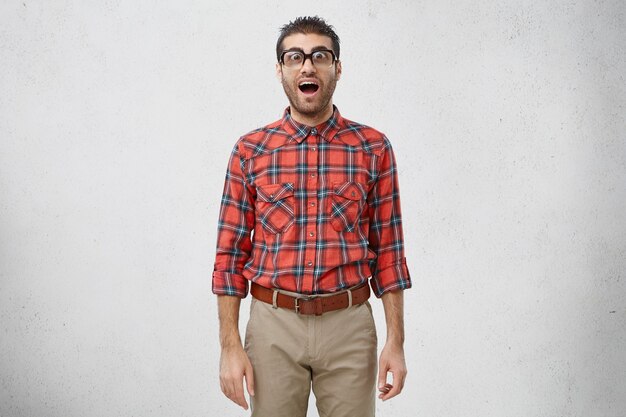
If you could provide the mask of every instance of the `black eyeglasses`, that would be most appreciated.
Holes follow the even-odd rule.
[[[335,53],[331,50],[325,49],[323,50],[317,50],[307,54],[301,51],[283,51],[280,56],[280,63],[284,66],[291,69],[298,69],[302,67],[307,58],[309,58],[314,66],[318,68],[330,68],[336,60]]]

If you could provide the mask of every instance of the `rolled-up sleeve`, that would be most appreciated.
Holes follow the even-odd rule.
[[[369,247],[377,256],[369,262],[372,273],[371,284],[373,291],[377,297],[381,297],[385,292],[402,289],[408,289],[412,286],[404,252],[404,246],[399,189],[396,162],[390,141],[385,136],[383,149],[379,160],[377,181],[368,194],[368,200],[370,225],[369,230]]]
[[[231,153],[227,169],[221,201],[218,224],[216,255],[212,277],[212,293],[220,295],[230,295],[244,297],[248,294],[248,280],[242,276],[243,268],[249,257],[252,249],[251,231],[254,226],[254,197],[251,190],[247,185],[243,173],[244,160],[240,151],[238,142]]]

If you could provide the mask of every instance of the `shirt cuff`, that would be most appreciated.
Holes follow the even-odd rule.
[[[249,285],[248,280],[241,275],[227,272],[214,271],[212,277],[212,292],[217,295],[224,295],[237,296],[244,299],[248,293],[248,289]]]
[[[377,298],[379,298],[385,293],[389,291],[400,290],[411,288],[412,285],[406,261],[406,257],[402,259],[387,266],[382,269],[377,271],[376,275],[370,280],[372,289]]]

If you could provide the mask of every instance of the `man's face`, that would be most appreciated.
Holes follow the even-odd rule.
[[[290,103],[292,115],[297,116],[301,115],[303,119],[309,120],[332,114],[332,97],[338,80],[341,74],[341,64],[338,60],[331,67],[316,67],[308,57],[300,68],[288,68],[278,62],[276,70]],[[309,54],[315,50],[326,49],[332,50],[332,42],[329,37],[317,34],[302,34],[298,33],[286,37],[282,42],[282,51],[299,51]]]

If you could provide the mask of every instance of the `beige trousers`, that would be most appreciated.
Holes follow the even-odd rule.
[[[252,298],[245,338],[245,349],[252,363],[254,374],[255,396],[251,398],[252,417],[306,417],[309,395],[312,387],[316,400],[316,404],[320,417],[373,417],[375,408],[375,387],[377,371],[377,339],[375,326],[369,302],[341,310],[324,313],[320,316],[297,315],[294,311],[280,308],[274,309],[271,305]]]

